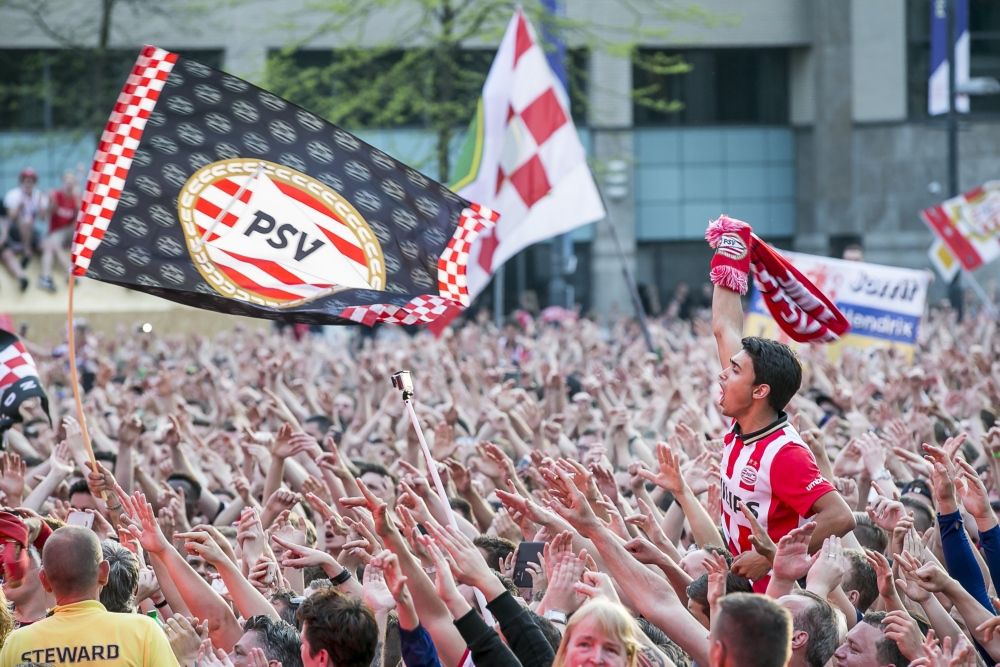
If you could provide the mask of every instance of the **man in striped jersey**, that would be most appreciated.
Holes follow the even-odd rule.
[[[719,376],[721,394],[718,400],[722,414],[732,419],[732,428],[726,436],[721,465],[723,531],[729,548],[735,556],[733,571],[754,581],[757,592],[765,591],[771,565],[767,558],[753,550],[751,542],[752,528],[747,512],[756,519],[774,543],[808,517],[817,524],[809,546],[810,553],[818,550],[828,535],[844,535],[854,528],[854,520],[850,508],[831,483],[822,476],[812,454],[788,420],[784,409],[801,385],[801,367],[793,352],[785,345],[765,338],[743,337],[743,312],[740,294],[714,280],[716,264],[724,263],[746,274],[749,270],[748,246],[750,229],[748,225],[718,247],[713,264],[714,293],[712,306],[713,328],[723,369]]]

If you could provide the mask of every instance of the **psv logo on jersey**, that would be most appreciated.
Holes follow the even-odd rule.
[[[756,483],[758,475],[757,469],[748,465],[743,468],[740,474],[740,479],[743,484],[750,487],[754,487]]]
[[[186,181],[178,197],[178,213],[191,259],[207,283],[222,296],[272,307],[285,308],[346,289],[384,290],[387,272],[381,246],[364,217],[339,193],[320,181],[294,169],[264,160],[238,158],[211,163],[198,170]]]

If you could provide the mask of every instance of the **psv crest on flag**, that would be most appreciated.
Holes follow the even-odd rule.
[[[499,214],[459,197],[441,185],[307,111],[245,81],[149,45],[143,49],[106,125],[87,183],[73,247],[74,272],[197,307],[244,315],[324,324],[431,323],[451,307],[465,307],[470,302],[466,272],[470,247],[478,235],[496,223]]]

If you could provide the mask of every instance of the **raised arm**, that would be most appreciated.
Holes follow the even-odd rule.
[[[716,251],[711,261],[710,279],[714,285],[712,308],[713,333],[716,338],[721,365],[723,369],[730,365],[730,359],[739,349],[743,331],[743,312],[740,297],[747,292],[749,283],[751,227],[746,223],[724,215],[709,224],[706,234],[706,240]]]
[[[730,360],[734,354],[740,350],[743,328],[743,310],[740,295],[724,287],[717,285],[714,288],[712,304],[712,327],[718,350],[721,367],[725,370],[730,364]]]

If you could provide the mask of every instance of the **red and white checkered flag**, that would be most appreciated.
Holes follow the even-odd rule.
[[[451,185],[462,197],[483,203],[502,215],[492,232],[483,235],[474,243],[469,268],[469,293],[474,297],[485,286],[493,272],[516,253],[533,244],[603,218],[606,212],[586,161],[586,156],[570,114],[567,93],[553,72],[532,26],[519,7],[509,24],[487,78],[477,115],[466,143],[479,149],[462,151],[466,161],[455,170],[463,176]]]
[[[48,414],[48,401],[40,380],[33,358],[16,335],[8,331],[0,329],[0,434],[11,425],[21,421],[19,407],[24,400],[31,397],[40,397],[44,411]]]

